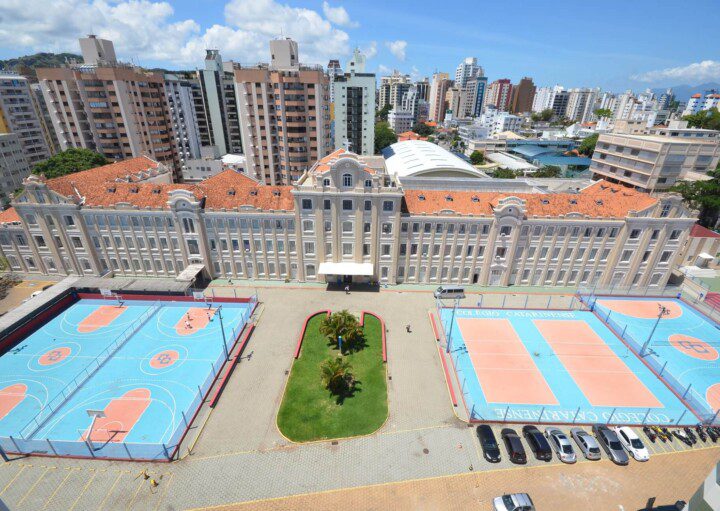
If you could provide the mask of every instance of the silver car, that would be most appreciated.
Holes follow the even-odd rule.
[[[610,459],[615,463],[619,465],[627,465],[629,462],[629,458],[627,453],[623,448],[621,443],[614,431],[610,430],[606,425],[597,424],[592,427],[599,444],[601,445]]]
[[[555,427],[548,427],[545,431],[545,435],[547,438],[548,442],[560,460],[565,463],[576,463],[577,458],[573,448],[567,436],[559,429]]]
[[[586,459],[591,460],[597,460],[601,459],[600,447],[594,437],[581,428],[571,428],[570,433],[573,438]]]

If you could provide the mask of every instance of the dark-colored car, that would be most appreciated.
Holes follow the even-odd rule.
[[[543,434],[539,431],[537,427],[531,425],[527,425],[522,428],[523,435],[536,459],[543,461],[552,461],[552,451],[550,446]]]
[[[629,462],[629,458],[626,452],[616,434],[605,425],[600,424],[596,424],[591,427],[600,445],[605,451],[609,458],[615,463],[619,465],[627,465]]]
[[[527,463],[527,458],[526,453],[520,438],[514,430],[509,428],[504,428],[501,432],[501,437],[503,440],[507,449],[510,461],[517,464],[523,464]]]
[[[492,429],[489,425],[484,424],[477,426],[476,431],[477,436],[483,452],[484,458],[491,463],[498,463],[501,459],[501,453]]]

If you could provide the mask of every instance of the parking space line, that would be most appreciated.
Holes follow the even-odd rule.
[[[46,509],[48,505],[52,500],[55,496],[59,490],[73,473],[73,471],[77,471],[82,469],[76,468],[72,468],[68,470],[68,473],[58,485],[50,496],[46,501],[42,509]]]
[[[35,488],[42,480],[48,472],[52,469],[54,468],[48,466],[42,474],[28,490],[23,496],[19,502],[18,500],[17,506],[19,507],[32,492]]]
[[[92,476],[87,482],[80,493],[75,500],[72,505],[68,510],[69,511],[73,511],[79,501],[85,492],[89,487],[98,473],[99,472],[95,471]]]
[[[5,492],[20,475],[27,467],[28,469],[28,465],[24,465],[12,479],[7,484],[0,492],[0,496]]]
[[[101,502],[98,508],[98,510],[102,510],[105,502],[112,493],[120,479],[123,475],[122,471],[118,476],[109,490]]]
[[[174,476],[174,472],[172,473],[171,473],[167,483],[165,483],[163,491],[156,505],[153,509],[153,511],[157,511],[160,507],[161,504],[167,494],[169,486],[172,481]]]
[[[145,481],[142,477],[138,486],[136,490],[133,495],[132,499],[131,500],[125,509],[129,510],[131,509],[133,504],[139,493],[145,482]]]

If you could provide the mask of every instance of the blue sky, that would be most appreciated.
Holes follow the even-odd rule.
[[[282,33],[298,40],[305,61],[325,65],[332,56],[345,63],[355,45],[369,53],[369,69],[383,74],[395,68],[420,78],[438,70],[452,73],[462,57],[476,56],[490,79],[532,77],[537,85],[594,86],[615,90],[720,81],[720,11],[717,0],[676,2],[643,0],[591,2],[567,1],[419,1],[355,0],[346,2],[315,0],[193,0],[66,0],[61,4],[52,0],[32,0],[33,10],[19,0],[7,0],[0,5],[0,57],[4,58],[37,51],[78,51],[77,38],[90,31],[114,40],[120,57],[147,66],[158,65],[171,68],[193,68],[202,64],[204,47],[218,47],[225,58],[250,63],[268,59],[267,40]]]

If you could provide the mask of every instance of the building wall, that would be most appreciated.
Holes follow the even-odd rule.
[[[172,126],[174,144],[181,168],[187,160],[200,158],[200,143],[199,130],[193,96],[193,89],[200,87],[197,80],[182,78],[175,75],[165,75],[164,82],[166,105]]]
[[[0,133],[0,205],[5,206],[10,200],[10,196],[17,190],[22,187],[22,181],[30,172],[30,167],[23,153],[18,135],[14,133]]]
[[[369,155],[374,154],[374,131],[376,87],[375,75],[367,73],[348,73],[341,77],[337,77],[333,83],[335,100],[334,107],[335,124],[334,147],[343,147],[346,139],[350,142],[350,149],[358,154]]]
[[[43,120],[40,112],[36,110],[34,102],[34,94],[31,90],[27,78],[17,75],[0,74],[0,116],[3,120],[0,129],[4,132],[16,133],[22,150],[28,163],[32,165],[51,157],[50,147],[46,134],[43,130]]]

